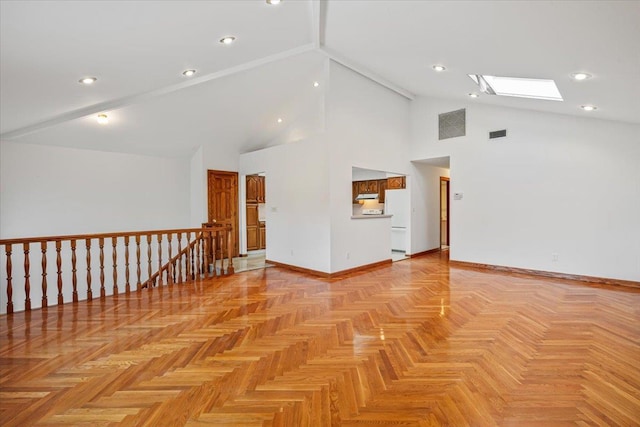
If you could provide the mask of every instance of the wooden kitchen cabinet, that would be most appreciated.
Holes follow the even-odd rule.
[[[378,181],[378,202],[381,203],[385,203],[385,192],[387,188],[388,184],[387,179],[382,179]]]
[[[369,180],[365,181],[358,181],[358,188],[359,194],[365,194],[378,193],[378,181],[376,180]]]
[[[263,176],[258,176],[258,203],[266,203],[266,194],[265,177]]]
[[[352,182],[352,203],[356,204],[360,202],[355,198],[360,194],[378,194],[378,198],[380,203],[384,203],[384,192],[387,187],[387,179],[379,179],[381,180],[376,180],[356,181]]]
[[[385,203],[385,194],[387,190],[398,189],[402,189],[406,188],[406,176],[400,176],[398,177],[393,177],[384,179],[360,181],[356,181],[352,182],[352,203],[356,204],[360,202],[355,198],[360,194],[367,194],[378,193],[378,203]]]
[[[265,176],[249,175],[246,178],[246,223],[247,245],[247,250],[253,250],[264,249],[266,246],[265,222],[259,220],[259,203],[265,203]]]
[[[260,224],[258,228],[259,230],[259,245],[258,243],[259,249],[265,249],[266,247],[266,226],[265,222],[260,222]]]
[[[254,204],[252,205],[247,205],[247,225],[249,226],[253,226],[258,227],[259,225],[258,214],[258,206]]]
[[[387,178],[387,189],[402,189],[406,188],[406,177],[404,176],[401,176],[397,177],[393,177]]]
[[[259,237],[258,204],[247,204],[246,208],[247,216],[247,250],[255,250],[259,249],[260,242]]]
[[[265,194],[266,194],[265,177],[256,175],[248,175],[246,178],[246,203],[265,203],[266,199]]]
[[[259,176],[255,175],[248,175],[246,178],[246,203],[258,203],[259,191]]]
[[[259,228],[257,227],[247,227],[247,249],[248,251],[257,250],[259,249],[259,239],[260,237],[259,232]]]

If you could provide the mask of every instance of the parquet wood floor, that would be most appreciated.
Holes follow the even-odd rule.
[[[640,425],[640,290],[469,269],[450,269],[444,255],[432,254],[342,278],[320,279],[276,268],[257,270],[203,283],[167,287],[0,318],[0,426],[34,425],[255,426],[623,426]]]

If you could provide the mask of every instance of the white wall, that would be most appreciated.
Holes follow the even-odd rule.
[[[640,126],[596,119],[592,117],[584,118],[442,100],[420,98],[413,102],[411,160],[451,155],[451,193],[464,192],[463,200],[451,200],[451,259],[457,260],[565,273],[640,281]],[[441,141],[437,140],[437,114],[467,107],[467,136]],[[487,132],[507,128],[507,138],[489,141]],[[558,253],[558,261],[551,261],[554,253]]]
[[[156,229],[185,227],[189,225],[189,159],[173,159],[7,142],[1,142],[0,147],[0,234],[1,238]]]
[[[171,159],[66,148],[2,142],[0,146],[0,237],[11,238],[181,228],[189,227],[189,159]],[[31,301],[33,309],[40,307],[42,298],[42,272],[40,246],[33,243],[30,248]],[[13,247],[13,299],[15,311],[23,310],[25,302],[23,259],[22,248]],[[64,301],[70,302],[72,294],[70,242],[64,242],[61,251]],[[49,306],[57,303],[55,245],[50,243],[47,250],[48,298]],[[78,295],[81,300],[87,297],[85,241],[77,243],[78,271]],[[107,296],[113,293],[112,239],[104,241],[105,288]],[[92,289],[94,297],[100,295],[99,242],[94,240],[92,244]],[[124,291],[125,275],[124,244],[122,238],[117,243],[118,292]],[[6,259],[3,252],[0,264],[0,313],[6,312]],[[131,242],[131,285],[135,290],[135,245]],[[142,267],[142,282],[148,278],[146,262]],[[151,259],[154,270],[159,262],[155,251]],[[146,241],[142,241],[142,253],[147,254]],[[163,241],[163,254],[167,257],[167,244]],[[153,252],[158,248],[155,237],[152,243]]]
[[[379,171],[367,169],[352,168],[352,181],[363,181],[368,180],[387,179],[387,173],[383,171]]]
[[[240,155],[240,177],[259,171],[265,171],[266,184],[266,231],[267,235],[266,258],[270,260],[322,272],[330,272],[330,248],[328,156],[323,134],[319,134],[307,140],[277,146]]]
[[[329,152],[329,169],[331,221],[331,273],[389,259],[391,251],[390,232],[390,219],[352,220],[352,167],[409,174],[411,165],[408,161],[410,101],[394,92],[332,61],[330,67],[330,84],[327,90],[326,110],[327,140]]]
[[[331,273],[389,259],[391,251],[391,222],[389,218],[375,218],[363,220],[352,220],[352,167],[408,174],[411,168],[408,160],[409,128],[409,100],[337,64],[329,61],[324,87],[325,94],[324,109],[326,132],[321,131],[307,140],[240,155],[240,176],[265,170],[267,184],[267,259],[323,272]]]
[[[190,226],[194,227],[198,227],[207,220],[207,172],[204,163],[204,147],[201,146],[192,156],[190,162]]]
[[[197,151],[192,155],[190,163],[190,183],[191,205],[190,219],[192,226],[197,227],[208,220],[208,170],[212,170],[229,171],[234,172],[238,170],[239,153],[236,147],[231,144],[222,144],[210,143],[199,147]]]

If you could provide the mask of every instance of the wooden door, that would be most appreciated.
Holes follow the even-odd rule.
[[[450,246],[450,240],[449,236],[450,232],[450,221],[449,217],[450,197],[449,193],[450,185],[450,179],[446,177],[440,177],[440,240],[441,246]]]
[[[219,224],[227,224],[232,226],[232,238],[233,256],[237,257],[239,253],[238,224],[238,176],[237,172],[231,172],[208,170],[208,222],[215,222]]]

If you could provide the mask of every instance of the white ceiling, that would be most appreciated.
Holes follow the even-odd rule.
[[[320,117],[318,100],[321,93],[313,87],[312,83],[322,79],[324,56],[312,51],[298,56],[270,63],[263,66],[154,97],[106,112],[109,117],[109,124],[105,126],[97,124],[94,115],[73,119],[20,138],[32,143],[45,144],[56,140],[56,145],[69,147],[174,157],[192,153],[205,142],[220,144],[232,141],[240,152],[248,152],[270,145],[271,140],[284,133],[296,130],[298,135],[306,135],[320,125],[308,118]],[[276,121],[282,117],[282,124]]]
[[[0,126],[3,140],[169,156],[188,155],[201,144],[233,144],[241,153],[266,146],[283,133],[303,135],[317,125],[322,87],[314,89],[310,83],[322,79],[325,57],[333,57],[409,95],[431,96],[613,120],[640,123],[640,2],[588,1],[346,1],[284,0],[279,6],[268,6],[264,0],[220,1],[1,1],[0,6]],[[566,101],[562,102],[484,96],[471,101],[466,94],[476,89],[467,75],[473,73],[554,79]],[[112,119],[108,126],[98,126],[94,119],[97,113],[106,111]],[[594,78],[581,82],[571,81],[571,72],[588,71]],[[95,76],[99,79],[93,86],[83,86],[77,82],[83,76]],[[228,34],[238,37],[234,45],[224,46],[217,41]],[[584,104],[596,104],[599,110],[588,114],[578,107]],[[181,71],[192,68],[199,70],[193,79],[184,78]],[[444,73],[435,73],[430,67],[438,62],[448,67]]]
[[[324,43],[329,48],[415,94],[468,100],[467,94],[478,89],[467,74],[477,74],[554,79],[565,102],[481,95],[475,102],[585,116],[579,105],[594,104],[600,109],[592,117],[640,123],[640,1],[333,1],[329,2]],[[585,71],[594,77],[578,83],[570,78],[571,73]],[[448,69],[442,73],[432,71],[433,64],[444,64]]]

